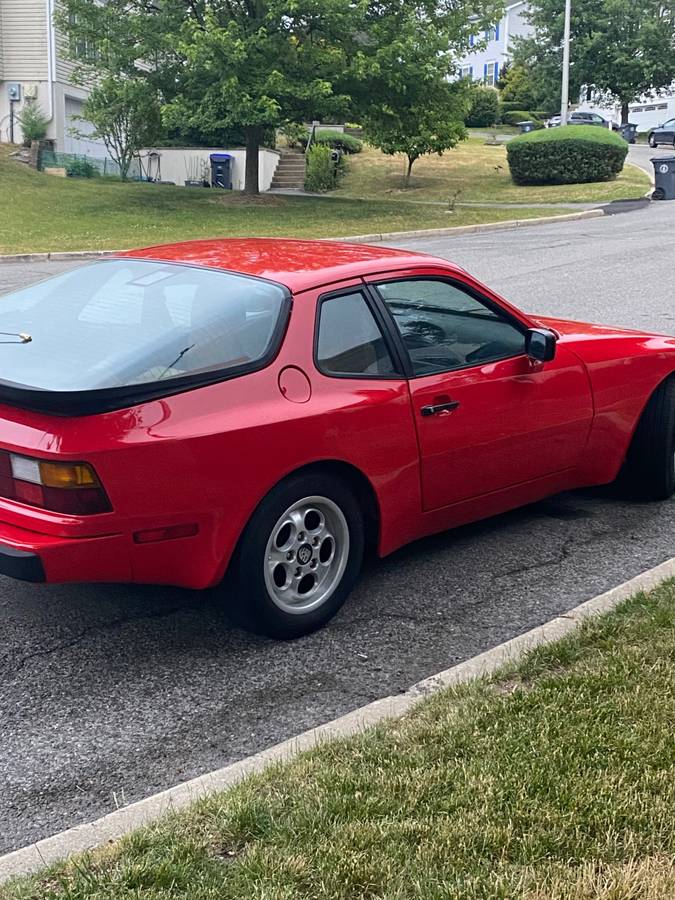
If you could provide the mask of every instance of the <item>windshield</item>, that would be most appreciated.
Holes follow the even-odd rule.
[[[0,332],[4,332],[0,349],[0,380],[25,387],[50,391],[82,391],[166,382],[193,374],[255,366],[271,351],[286,296],[285,288],[266,281],[225,272],[170,263],[119,258],[89,264],[20,291],[0,297]]]

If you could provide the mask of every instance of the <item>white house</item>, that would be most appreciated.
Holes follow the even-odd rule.
[[[495,85],[502,70],[511,57],[514,37],[527,37],[533,33],[532,27],[527,21],[524,15],[527,9],[527,0],[521,0],[507,4],[503,18],[487,32],[471,36],[471,46],[477,46],[476,50],[469,52],[459,63],[462,77],[470,77],[491,86]]]
[[[15,142],[21,142],[22,136],[18,118],[26,101],[32,99],[36,101],[45,117],[49,120],[47,136],[55,141],[57,152],[86,153],[92,156],[107,156],[103,143],[71,135],[71,128],[86,133],[88,124],[77,120],[88,91],[72,82],[73,65],[66,57],[67,39],[54,28],[53,17],[56,0],[0,0],[0,142],[7,142],[13,136]]]
[[[528,0],[507,3],[503,18],[487,32],[472,37],[471,44],[481,47],[470,52],[458,63],[462,77],[470,77],[491,86],[495,85],[500,73],[511,57],[514,37],[530,37],[534,30],[527,20]],[[675,116],[675,87],[657,96],[646,96],[630,105],[629,121],[637,125],[639,131],[646,131]],[[577,108],[583,111],[592,111],[619,122],[621,118],[621,104],[603,104],[587,99],[584,91]]]

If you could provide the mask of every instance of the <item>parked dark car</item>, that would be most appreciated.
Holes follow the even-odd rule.
[[[659,126],[651,130],[648,137],[649,146],[655,148],[662,144],[667,144],[675,147],[675,117],[668,120]]]
[[[607,128],[611,128],[618,132],[619,126],[616,122],[611,122],[596,113],[575,111],[568,116],[568,124],[573,125],[589,125]],[[547,127],[560,127],[561,116],[553,116],[547,123]]]

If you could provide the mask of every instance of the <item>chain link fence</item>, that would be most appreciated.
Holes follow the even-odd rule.
[[[100,158],[87,155],[72,154],[43,150],[40,154],[38,166],[41,171],[47,168],[59,168],[64,169],[67,175],[73,177],[120,177],[120,170],[119,165],[109,158]],[[139,159],[133,159],[127,174],[127,180],[141,180],[143,176]]]

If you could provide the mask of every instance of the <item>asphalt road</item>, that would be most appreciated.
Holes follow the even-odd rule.
[[[383,561],[370,563],[358,590],[329,629],[301,641],[281,645],[247,635],[230,627],[217,592],[202,594],[160,588],[117,586],[34,586],[0,580],[0,851],[7,851],[247,755],[380,696],[403,690],[414,682],[541,623],[590,597],[675,554],[675,503],[648,505],[620,503],[591,492],[564,495],[519,511],[417,543]],[[675,270],[672,247],[675,224],[675,203],[663,203],[626,215],[408,244],[456,260],[528,310],[675,333]],[[53,264],[0,266],[0,289],[17,286],[63,267]]]

